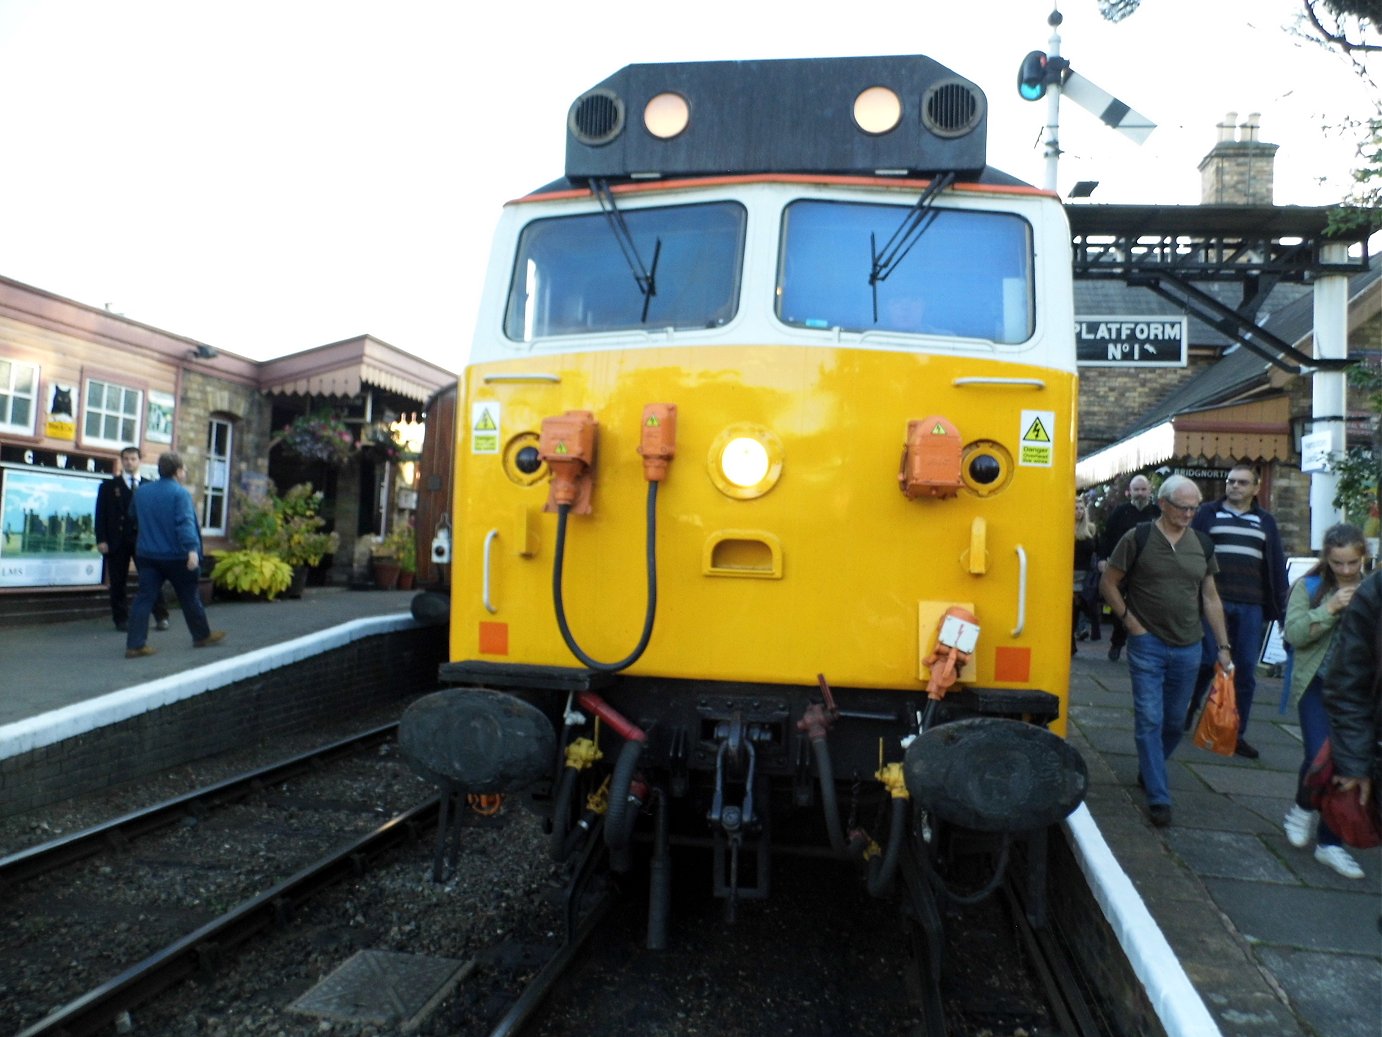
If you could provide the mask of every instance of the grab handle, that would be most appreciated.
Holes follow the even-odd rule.
[[[1025,626],[1025,613],[1027,593],[1027,557],[1024,548],[1019,544],[1015,548],[1018,557],[1019,569],[1017,611],[1017,618],[1016,625],[1012,632],[1013,638],[1021,635]]]
[[[497,612],[497,607],[490,601],[491,587],[491,552],[492,544],[499,534],[498,528],[489,531],[485,538],[483,552],[483,573],[482,596],[483,605],[490,614]]]

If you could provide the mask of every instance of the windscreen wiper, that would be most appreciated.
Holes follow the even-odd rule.
[[[868,280],[871,288],[874,324],[878,319],[877,288],[879,282],[886,280],[938,216],[938,211],[933,207],[934,199],[957,179],[954,172],[945,172],[931,181],[881,250],[877,250],[875,234],[870,233],[871,268]]]
[[[656,273],[662,244],[660,236],[656,239],[651,267],[645,267],[637,249],[636,244],[623,216],[615,202],[607,180],[594,178],[591,182],[591,191],[599,203],[619,247],[622,252],[644,301],[641,314],[641,323],[646,323],[651,300],[656,294]]]

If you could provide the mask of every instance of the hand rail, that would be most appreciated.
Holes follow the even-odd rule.
[[[489,613],[493,614],[497,612],[497,607],[491,603],[490,597],[491,591],[491,549],[493,541],[498,537],[500,531],[496,528],[489,531],[485,537],[483,552],[484,557],[483,566],[482,600],[484,606]]]
[[[1025,615],[1027,592],[1027,557],[1024,549],[1020,544],[1015,546],[1019,564],[1017,615],[1016,627],[1012,630],[1011,636],[1016,637],[1021,635],[1025,626]]]
[[[1046,383],[1043,379],[1033,378],[998,377],[969,376],[952,379],[952,386],[963,387],[974,385],[983,386],[1004,386],[1031,387],[1041,389],[1046,389]]]

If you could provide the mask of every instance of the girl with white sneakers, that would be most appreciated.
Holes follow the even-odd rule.
[[[1323,698],[1322,679],[1332,653],[1338,621],[1362,580],[1367,547],[1363,532],[1351,524],[1338,524],[1326,530],[1320,559],[1310,571],[1293,585],[1288,600],[1284,634],[1293,651],[1289,698],[1297,705],[1304,751],[1296,800],[1283,819],[1284,832],[1293,847],[1304,848],[1316,839],[1315,859],[1348,879],[1363,879],[1364,871],[1310,805],[1304,785],[1304,776],[1330,732]]]

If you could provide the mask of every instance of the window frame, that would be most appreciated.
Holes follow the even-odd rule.
[[[146,387],[127,384],[102,373],[83,374],[81,381],[81,398],[78,424],[80,441],[83,447],[101,447],[118,450],[131,445],[138,447],[142,445],[145,402],[147,397]],[[127,418],[133,422],[133,433],[130,437],[113,439],[91,434],[88,430],[88,421],[91,414],[90,395],[92,383],[115,388],[134,395],[135,399],[132,412],[128,413],[107,410],[104,406],[96,411],[102,415],[116,415],[122,419]]]
[[[228,418],[212,415],[208,418],[207,432],[206,458],[202,481],[202,498],[198,510],[199,527],[203,536],[223,537],[227,534],[229,526],[229,510],[231,499],[231,461],[233,456],[235,427],[234,421]],[[221,454],[214,451],[214,432],[219,426],[225,429],[225,453]],[[211,508],[218,499],[221,506],[221,521],[219,526],[209,524]],[[219,484],[212,481],[218,463],[223,466],[222,473],[223,477]]]
[[[9,412],[13,413],[13,400],[18,396],[22,397],[13,390],[13,368],[22,365],[32,370],[32,394],[28,397],[30,404],[30,420],[27,426],[0,417],[0,432],[34,438],[38,436],[38,419],[42,404],[42,365],[36,362],[10,356],[2,356],[0,361],[12,364],[9,387],[0,386],[0,391],[9,401]]]

